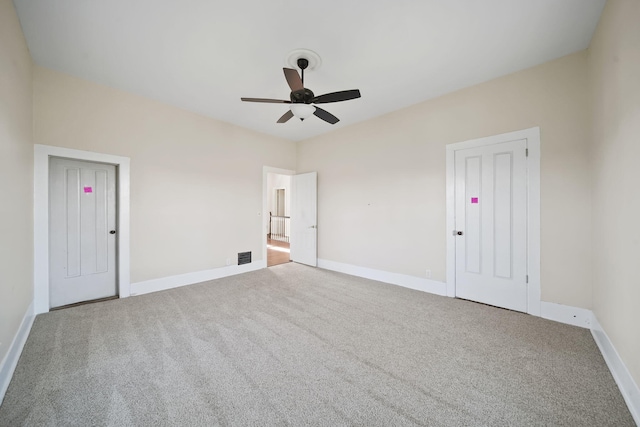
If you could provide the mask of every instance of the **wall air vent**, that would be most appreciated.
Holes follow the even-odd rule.
[[[247,263],[251,263],[251,251],[247,252],[238,253],[238,265],[247,264]]]

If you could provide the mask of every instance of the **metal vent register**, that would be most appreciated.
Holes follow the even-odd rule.
[[[247,252],[238,253],[238,265],[247,264],[247,263],[251,263],[251,251]]]

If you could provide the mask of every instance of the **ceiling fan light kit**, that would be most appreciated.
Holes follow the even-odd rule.
[[[339,119],[327,111],[312,104],[339,102],[359,98],[361,95],[358,89],[335,92],[317,96],[309,89],[304,87],[304,73],[306,69],[312,69],[317,68],[320,64],[320,58],[315,52],[303,49],[299,49],[290,53],[288,60],[290,64],[295,58],[295,65],[301,70],[300,74],[295,68],[283,68],[285,78],[291,90],[290,97],[290,101],[284,100],[257,98],[249,98],[241,97],[242,101],[250,102],[271,103],[282,103],[291,104],[290,108],[276,123],[284,123],[294,116],[303,120],[313,115],[331,124],[337,123]]]
[[[297,117],[303,120],[313,115],[316,110],[315,106],[309,104],[299,103],[291,103],[291,111],[295,117]]]

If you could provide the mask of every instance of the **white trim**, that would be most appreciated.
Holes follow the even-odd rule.
[[[593,314],[591,310],[554,303],[546,302],[541,302],[541,310],[540,317],[558,322],[589,329],[592,327]]]
[[[118,289],[120,298],[129,297],[130,291],[130,158],[124,157],[45,145],[35,144],[34,149],[34,310],[36,314],[48,312],[50,307],[49,302],[49,211],[48,207],[49,189],[49,156],[111,164],[116,165],[118,172],[117,210],[118,224]]]
[[[591,333],[602,354],[605,361],[621,393],[636,424],[640,427],[640,390],[614,346],[605,332],[602,328],[596,316],[593,316]]]
[[[527,232],[528,242],[527,260],[528,268],[528,313],[536,316],[540,316],[541,310],[541,294],[540,253],[541,249],[540,242],[541,237],[540,216],[540,208],[541,204],[540,197],[540,165],[541,151],[540,130],[538,126],[524,131],[526,133],[528,154],[527,160],[528,196],[528,228]]]
[[[32,301],[25,313],[24,317],[4,358],[0,364],[0,405],[3,400],[23,349],[30,332],[35,317],[34,312],[34,304]]]
[[[446,283],[424,278],[379,270],[322,259],[318,259],[318,267],[325,269],[365,278],[412,289],[443,296],[446,296]]]
[[[141,295],[149,293],[171,289],[226,277],[258,270],[266,267],[266,258],[265,260],[239,265],[235,265],[195,272],[188,273],[133,283],[131,285],[131,296]]]
[[[446,243],[446,295],[450,297],[455,297],[455,239],[452,234],[455,229],[455,150],[449,144],[446,148],[446,236],[447,234]]]
[[[446,237],[447,241],[446,250],[446,265],[447,271],[446,278],[446,296],[455,297],[455,238],[452,233],[455,227],[455,151],[470,148],[507,142],[522,139],[527,139],[528,156],[527,161],[528,196],[528,233],[527,264],[529,280],[528,286],[527,311],[530,315],[540,316],[540,299],[541,295],[540,286],[540,130],[538,126],[528,129],[446,145]]]
[[[267,234],[269,223],[269,212],[267,204],[268,198],[268,182],[267,175],[270,173],[293,176],[297,173],[293,170],[283,169],[267,166],[263,166],[263,200],[262,207],[263,227],[261,228],[262,254],[262,258],[265,262],[265,266],[266,268],[267,252]]]

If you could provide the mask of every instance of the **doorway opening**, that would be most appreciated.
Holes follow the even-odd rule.
[[[262,254],[263,266],[268,267],[267,240],[270,240],[272,253],[277,252],[285,252],[289,249],[289,261],[317,267],[317,171],[296,174],[296,171],[263,166],[263,209],[258,214],[263,216],[263,227],[261,231],[263,253]],[[289,218],[283,218],[284,224],[271,226],[271,220],[275,213],[284,213],[284,215],[275,215]],[[290,244],[288,249],[282,242]]]
[[[274,173],[267,173],[267,206],[268,216],[266,245],[267,259],[267,267],[290,262],[290,247],[291,225],[290,221],[291,197],[291,176],[289,175]]]

